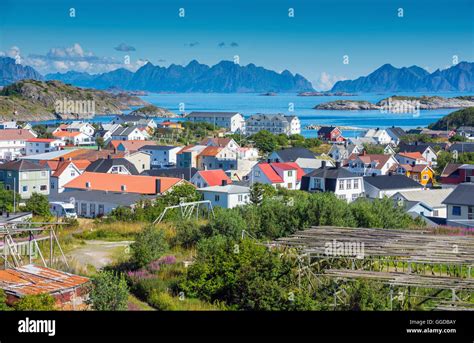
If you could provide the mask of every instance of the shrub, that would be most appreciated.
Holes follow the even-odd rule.
[[[30,198],[27,201],[26,199],[25,208],[27,211],[31,211],[34,215],[38,215],[46,218],[50,218],[52,216],[50,211],[48,198],[44,195],[37,193],[33,193]]]
[[[161,292],[157,290],[153,290],[148,300],[149,304],[158,310],[163,311],[169,311],[176,310],[176,306],[175,304],[176,300],[170,295],[166,292]]]
[[[93,309],[101,311],[118,311],[127,309],[128,297],[129,293],[126,281],[122,274],[119,276],[110,271],[102,271],[95,276],[92,281],[93,285],[90,295],[90,302],[92,305]]]
[[[172,246],[180,246],[185,248],[189,248],[193,246],[203,237],[203,233],[199,224],[195,221],[186,221],[181,221],[176,224],[176,234],[172,240]]]
[[[23,297],[18,301],[14,305],[15,310],[20,311],[50,311],[55,310],[55,300],[50,294],[44,293],[46,294],[28,295]]]
[[[169,248],[165,238],[164,232],[162,230],[158,230],[153,226],[147,226],[143,231],[138,234],[135,241],[131,246],[132,254],[132,258],[135,263],[140,267],[144,267],[151,262],[161,257],[168,248]]]

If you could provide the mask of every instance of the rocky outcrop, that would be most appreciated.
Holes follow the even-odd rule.
[[[44,120],[60,118],[63,119],[88,119],[95,115],[120,114],[124,110],[129,110],[131,106],[138,106],[149,105],[145,101],[127,94],[112,94],[98,90],[78,88],[58,81],[50,81],[24,80],[4,87],[0,92],[0,115],[4,118],[14,118],[18,120]]]
[[[314,109],[325,110],[376,110],[380,107],[376,105],[367,101],[344,100],[337,100],[329,102],[320,104],[314,107]]]
[[[147,117],[156,117],[173,118],[178,117],[180,116],[164,108],[158,107],[153,105],[149,105],[138,109],[131,112],[130,115],[137,115]]]

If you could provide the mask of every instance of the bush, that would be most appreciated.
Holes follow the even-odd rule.
[[[177,309],[175,303],[176,302],[174,298],[166,292],[161,292],[157,290],[153,290],[148,300],[148,303],[152,306],[158,310],[165,311],[170,311],[175,310]]]
[[[55,310],[55,299],[50,294],[44,293],[46,294],[28,295],[23,297],[18,301],[14,305],[15,310],[20,311],[50,311]]]
[[[131,246],[132,256],[132,260],[140,267],[144,267],[149,263],[161,257],[166,251],[169,248],[165,238],[164,232],[162,230],[158,230],[153,226],[147,226],[143,231],[138,234],[135,241]]]
[[[185,248],[189,248],[193,246],[203,237],[203,233],[201,228],[197,222],[188,220],[189,221],[184,221],[176,223],[176,234],[172,240],[172,246],[180,246]]]
[[[44,195],[37,193],[33,193],[30,198],[26,200],[25,207],[26,211],[30,211],[35,215],[41,216],[45,218],[49,218],[52,217],[49,206],[49,202],[47,197]]]
[[[90,295],[90,302],[94,310],[103,311],[117,311],[126,310],[127,306],[129,293],[126,281],[122,274],[119,276],[110,271],[102,271],[95,276],[92,281],[93,286]]]

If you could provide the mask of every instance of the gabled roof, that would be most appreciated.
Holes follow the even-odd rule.
[[[426,168],[430,169],[434,172],[432,168],[429,165],[423,164],[412,165],[408,164],[400,164],[399,167],[401,167],[407,171],[419,173],[423,172]]]
[[[411,191],[407,192],[398,192],[397,194],[401,196],[408,201],[418,202],[422,202],[433,208],[434,207],[441,207],[444,201],[452,192],[454,188],[444,188],[440,189],[435,189],[423,190],[415,192]]]
[[[24,129],[8,129],[4,130],[0,130],[0,141],[21,140],[26,140],[30,139],[35,138],[35,136],[30,130]]]
[[[76,132],[60,131],[56,131],[55,133],[54,131],[52,135],[55,137],[61,138],[62,137],[75,137],[80,135],[84,135],[84,133],[80,132]]]
[[[63,161],[59,162],[53,174],[52,173],[52,177],[60,177],[69,166],[72,165],[78,170],[80,171],[80,169],[71,161]]]
[[[281,159],[280,163],[281,162],[294,162],[299,158],[313,158],[313,160],[316,156],[315,153],[314,153],[308,149],[299,147],[292,147],[290,148],[284,148],[275,152]]]
[[[122,165],[129,171],[131,175],[138,175],[139,173],[134,164],[124,158],[106,158],[104,159],[99,159],[93,162],[86,168],[86,172],[106,173],[114,166],[118,166]]]
[[[276,171],[277,169],[284,170],[295,170],[297,173],[297,180],[300,181],[304,174],[304,171],[294,162],[275,162],[273,163],[261,163],[257,164],[257,165],[269,180],[273,183],[280,183],[284,182],[280,175]]]
[[[346,169],[341,167],[337,168],[338,167],[321,167],[305,175],[305,177],[314,177],[328,179],[350,178],[361,177],[354,173],[353,173]]]
[[[213,186],[201,188],[197,189],[202,192],[213,192],[217,193],[236,194],[250,193],[250,188],[245,186],[230,184],[231,185],[219,186]]]
[[[215,169],[217,170],[204,170],[198,171],[198,173],[206,182],[209,186],[217,186],[222,185],[222,181],[226,181],[228,183],[226,184],[231,184],[232,180],[226,175],[224,171],[220,169]]]
[[[421,153],[419,152],[401,152],[397,155],[407,158],[412,159],[416,159],[416,160],[420,159],[425,160],[425,159]]]
[[[158,142],[154,141],[136,140],[128,140],[124,141],[120,140],[112,140],[110,143],[111,146],[116,149],[121,145],[122,145],[126,152],[127,151],[136,151],[143,147],[147,145],[154,145]]]
[[[367,176],[364,177],[364,182],[369,184],[380,190],[406,189],[412,189],[416,188],[421,189],[422,187],[419,183],[410,178],[409,178],[404,175],[394,174],[396,175],[389,175]]]
[[[443,204],[461,205],[470,206],[474,206],[474,183],[460,183],[443,202]]]
[[[70,202],[71,197],[76,201],[90,201],[106,203],[113,204],[120,206],[130,206],[134,204],[143,199],[149,199],[155,197],[153,196],[131,193],[125,193],[109,192],[93,190],[69,190],[65,192],[50,194],[48,198],[50,202],[58,201],[65,202]]]
[[[441,174],[441,177],[448,177],[462,166],[462,164],[450,163],[448,163],[444,168]]]
[[[333,131],[339,128],[335,127],[336,126],[322,126],[318,131],[318,135],[325,134],[329,134]]]
[[[166,168],[146,170],[141,173],[141,175],[151,176],[168,177],[173,177],[180,178],[184,179],[188,181],[192,178],[197,171],[198,171],[197,168],[191,167],[193,168]]]
[[[139,131],[139,127],[135,126],[131,126],[127,127],[119,127],[115,129],[112,133],[112,136],[127,136],[131,134],[136,130],[138,129]]]
[[[220,151],[222,151],[223,148],[222,147],[212,146],[207,146],[206,148],[202,150],[202,152],[198,155],[201,156],[214,156],[218,155]]]
[[[74,189],[110,191],[111,192],[119,192],[143,194],[157,194],[157,182],[160,187],[158,194],[168,191],[171,187],[184,180],[178,178],[156,177],[135,175],[113,174],[89,172],[84,172],[84,173],[71,181],[64,186],[66,188]],[[126,191],[122,190],[122,185],[126,185]]]
[[[383,166],[387,163],[390,158],[393,158],[392,155],[378,154],[366,154],[362,155],[358,155],[350,157],[349,159],[354,160],[359,159],[364,163],[368,164],[373,162],[377,162],[378,163],[375,167],[375,169],[382,169]]]
[[[59,140],[57,139],[39,138],[30,138],[32,139],[28,139],[27,142],[32,143],[51,143]]]
[[[36,163],[34,163],[30,161],[21,159],[22,160],[11,161],[0,165],[0,170],[8,170],[13,171],[11,170],[20,171],[32,171],[43,170],[47,170],[47,168],[46,167]]]
[[[390,127],[386,129],[387,133],[391,134],[396,137],[399,138],[400,138],[406,135],[406,132],[400,127]]]
[[[474,143],[466,142],[458,142],[453,144],[449,147],[449,151],[453,151],[455,150],[459,152],[457,153],[468,152],[474,152]]]

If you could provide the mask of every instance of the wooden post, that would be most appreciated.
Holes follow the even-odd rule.
[[[54,227],[50,226],[50,262],[49,262],[51,269],[53,265],[53,231],[52,233],[53,228]]]

